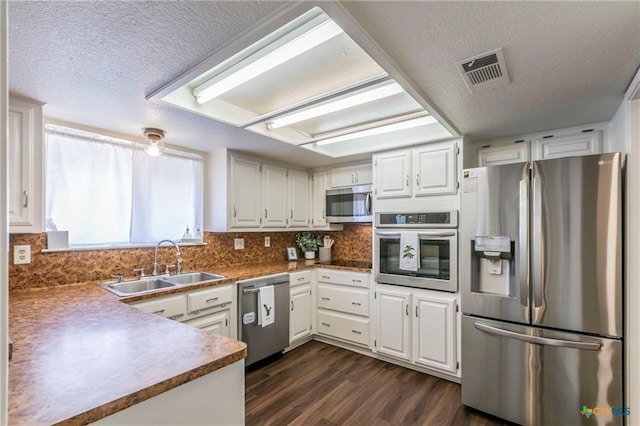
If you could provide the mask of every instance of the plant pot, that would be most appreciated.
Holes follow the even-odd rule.
[[[315,251],[306,251],[305,254],[305,259],[315,259]]]

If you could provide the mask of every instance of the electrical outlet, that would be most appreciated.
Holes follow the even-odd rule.
[[[242,250],[245,248],[244,245],[244,238],[235,238],[234,241],[234,250]]]
[[[270,247],[270,237],[265,237],[264,242],[264,247]]]
[[[31,249],[30,245],[15,245],[14,248],[14,264],[27,264],[31,263]]]

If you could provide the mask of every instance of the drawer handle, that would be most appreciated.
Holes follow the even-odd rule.
[[[208,303],[216,301],[220,298],[218,297],[213,297],[215,298],[206,299],[206,303]]]
[[[360,283],[363,281],[359,279],[352,279],[352,282],[356,283]]]
[[[222,308],[226,307],[226,306],[231,303],[223,303],[221,304],[210,306],[200,309],[190,312],[188,313],[193,314],[198,314],[202,312],[203,311],[212,309],[217,308]]]
[[[300,281],[304,281],[305,279],[305,277],[301,277],[296,280]]]
[[[323,297],[320,299],[328,301],[331,299],[327,297]]]
[[[185,313],[181,313],[173,316],[168,317],[168,319],[175,320],[185,315],[183,314]]]
[[[359,306],[363,305],[361,304],[363,303],[356,302],[352,302],[352,305]]]
[[[155,314],[160,314],[166,311],[164,310],[166,309],[163,309],[156,311],[150,313]]]
[[[352,330],[353,333],[361,335],[363,333],[360,331],[356,330]]]
[[[323,275],[322,278],[325,279],[330,279],[330,276]]]
[[[324,326],[329,327],[330,327],[330,324],[322,322],[321,324]]]

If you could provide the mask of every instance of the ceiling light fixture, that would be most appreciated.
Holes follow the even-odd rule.
[[[165,149],[163,139],[166,133],[163,130],[155,128],[144,128],[143,133],[148,142],[144,149],[147,154],[154,157],[161,156],[164,152]]]
[[[329,102],[321,105],[296,112],[273,120],[267,123],[267,128],[271,129],[275,129],[306,120],[360,105],[404,92],[403,88],[398,83],[394,82],[393,83],[367,90]]]
[[[309,50],[344,32],[336,23],[328,19],[297,36],[266,54],[262,55],[260,51],[239,63],[236,70],[220,79],[220,74],[193,89],[193,93],[198,103],[203,104],[244,83]]]
[[[432,116],[424,116],[422,117],[416,118],[390,124],[380,126],[355,132],[329,138],[317,141],[316,144],[320,146],[326,145],[349,140],[370,136],[392,132],[417,127],[437,123],[437,120]]]

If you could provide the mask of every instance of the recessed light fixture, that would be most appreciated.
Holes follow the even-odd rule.
[[[316,20],[299,28],[246,58],[220,75],[217,75],[194,89],[193,93],[198,103],[203,104],[252,79],[290,60],[303,53],[308,51],[344,32],[335,22],[329,19]]]
[[[416,118],[363,130],[329,138],[317,141],[316,144],[320,146],[331,144],[364,137],[387,133],[436,123],[438,122],[433,116],[424,116]]]
[[[393,83],[360,92],[352,95],[347,96],[313,107],[277,118],[267,123],[268,129],[275,129],[306,120],[360,105],[404,92],[401,86],[394,81]]]

